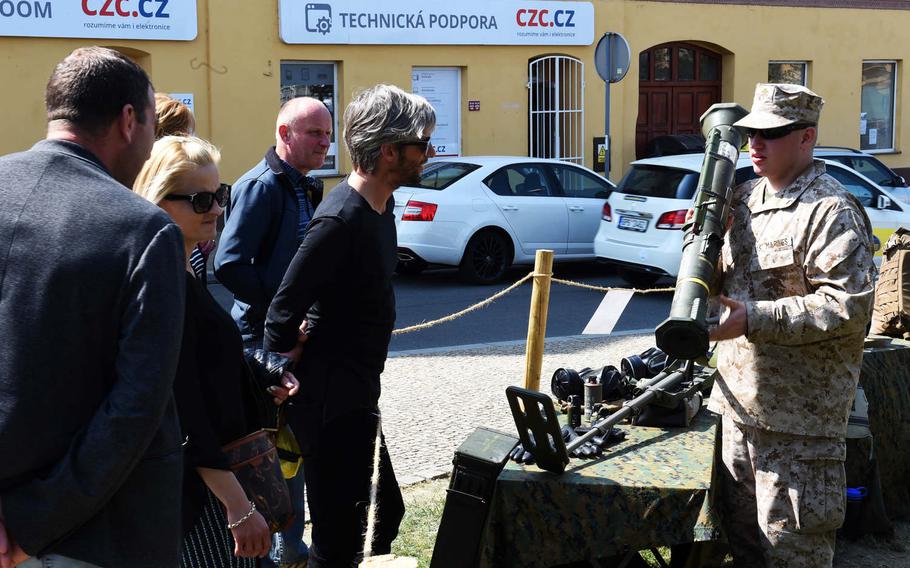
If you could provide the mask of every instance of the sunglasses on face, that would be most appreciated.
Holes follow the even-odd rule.
[[[225,207],[229,199],[231,186],[227,184],[222,183],[215,192],[204,191],[186,195],[172,194],[164,196],[165,200],[175,201],[182,200],[189,201],[191,204],[195,213],[202,214],[209,212],[217,201],[219,207]]]
[[[746,128],[746,132],[749,139],[753,138],[759,135],[765,140],[774,140],[782,138],[793,132],[815,126],[814,124],[808,123],[796,123],[794,124],[768,129],[754,129]]]
[[[399,142],[398,143],[399,146],[415,146],[419,148],[424,154],[428,154],[431,145],[429,136],[418,140],[407,140]]]

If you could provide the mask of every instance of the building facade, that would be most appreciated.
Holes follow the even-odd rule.
[[[631,58],[625,78],[610,86],[610,177],[616,181],[655,136],[699,132],[698,117],[711,103],[734,101],[749,107],[755,83],[771,80],[803,83],[827,99],[820,129],[820,143],[866,149],[895,169],[910,165],[901,153],[910,135],[902,126],[902,111],[907,107],[902,65],[910,50],[901,33],[910,27],[910,6],[905,2],[799,0],[752,3],[724,1],[595,0],[591,1],[467,0],[456,3],[403,0],[381,5],[363,0],[331,0],[309,3],[287,0],[0,0],[0,72],[6,79],[0,115],[0,154],[25,149],[44,135],[43,91],[52,66],[76,46],[96,44],[116,48],[131,56],[149,72],[157,90],[173,94],[193,104],[199,134],[222,148],[224,181],[232,181],[258,159],[274,140],[274,119],[282,99],[306,94],[323,100],[335,115],[336,142],[323,172],[328,185],[351,170],[341,139],[340,113],[356,91],[384,81],[424,95],[436,105],[440,124],[433,138],[440,155],[523,155],[560,158],[593,167],[604,154],[596,138],[604,136],[606,86],[595,69],[594,46],[605,32],[618,32],[629,42]]]

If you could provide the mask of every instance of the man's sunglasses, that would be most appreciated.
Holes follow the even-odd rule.
[[[399,142],[398,143],[399,146],[415,146],[419,147],[424,154],[428,154],[431,145],[429,136],[426,138],[422,138],[418,140],[407,140]]]
[[[759,134],[765,140],[774,140],[782,138],[793,132],[816,126],[812,123],[795,123],[789,125],[768,129],[754,129],[746,128],[746,132],[749,139],[753,138]]]
[[[189,201],[191,204],[195,213],[200,214],[208,213],[217,201],[219,207],[225,208],[230,196],[231,185],[222,183],[215,192],[204,191],[187,195],[171,194],[164,196],[165,200],[175,201],[182,200]]]

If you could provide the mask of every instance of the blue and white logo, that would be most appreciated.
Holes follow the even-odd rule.
[[[332,10],[330,5],[325,3],[308,3],[305,8],[306,28],[308,32],[318,32],[323,35],[327,34],[331,31],[332,21]]]

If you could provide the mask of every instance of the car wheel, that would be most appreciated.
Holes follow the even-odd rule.
[[[647,272],[624,268],[620,268],[619,271],[619,276],[630,285],[636,288],[645,288],[653,286],[660,278],[660,275]]]
[[[424,271],[427,267],[427,263],[420,259],[406,260],[408,261],[398,260],[395,271],[400,275],[418,275]]]
[[[476,234],[471,238],[467,245],[459,267],[460,276],[468,282],[478,284],[488,284],[500,280],[511,265],[513,256],[511,243],[502,234],[488,230]]]

